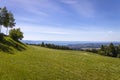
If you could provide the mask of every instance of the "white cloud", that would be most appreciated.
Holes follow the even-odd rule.
[[[52,27],[54,26],[50,27],[52,26],[44,26],[38,25],[34,26],[36,25],[30,25],[32,24],[26,25],[24,24],[24,27],[23,24],[21,25],[19,25],[21,29],[24,33],[25,38],[23,39],[26,40],[52,40],[57,41],[55,40],[64,41],[71,41],[69,40],[74,41],[111,41],[120,40],[119,36],[116,34],[120,34],[119,32],[114,32],[113,34],[113,31],[109,31],[101,29],[96,30],[94,29],[79,29],[73,28],[75,29],[68,28],[70,29],[65,28],[61,28],[56,26]]]
[[[43,2],[43,0],[35,0],[36,1],[24,0],[23,2],[22,0],[11,0],[11,1],[13,4],[12,5],[15,5],[16,7],[20,7],[22,9],[31,13],[36,14],[36,15],[48,16],[48,14],[47,13],[39,9],[39,7],[41,8],[41,4]],[[18,6],[19,3],[19,6]],[[17,5],[16,4],[17,4]]]
[[[49,16],[51,12],[57,12],[64,13],[64,12],[63,8],[53,1],[51,0],[34,0],[36,1],[30,0],[23,0],[25,1],[19,0],[11,0],[14,4],[15,5],[18,7],[19,7],[26,10],[27,11],[37,15],[48,16]],[[19,4],[19,6],[17,5],[15,4]]]
[[[69,4],[75,4],[79,2],[76,0],[60,0],[64,3]]]
[[[25,21],[32,22],[36,22],[34,19],[25,17],[17,17],[19,16],[15,17],[18,19],[16,20]]]
[[[25,26],[21,26],[21,30],[22,29],[24,33],[34,33],[32,34],[37,33],[46,34],[57,35],[55,34],[60,35],[64,35],[71,34],[71,33],[66,31],[66,30],[59,28],[54,27],[42,26],[33,26],[27,25]]]
[[[114,32],[112,31],[108,31],[108,34],[112,34]]]
[[[95,12],[94,5],[88,0],[62,0],[62,2],[70,6],[73,10],[79,14],[84,17],[94,17],[95,16]]]

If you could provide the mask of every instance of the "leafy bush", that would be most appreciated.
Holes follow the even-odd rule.
[[[16,28],[18,29],[11,29],[9,33],[9,36],[13,39],[17,41],[19,40],[23,40],[21,39],[25,36],[23,36],[23,32],[21,32],[20,28]]]
[[[112,43],[110,44],[108,45],[110,46],[106,46],[102,45],[101,48],[98,53],[99,54],[107,56],[116,57],[120,57],[120,45],[118,46],[114,46],[114,44]]]
[[[0,33],[0,41],[3,41],[4,37],[4,33]]]

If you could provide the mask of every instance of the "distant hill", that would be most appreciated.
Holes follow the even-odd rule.
[[[92,43],[88,43],[74,44],[69,44],[68,47],[74,49],[81,50],[79,49],[84,49],[87,48],[85,49],[92,48],[90,49],[94,48],[92,49],[97,49],[101,47],[103,45],[104,45],[108,46],[111,42],[90,42]],[[120,42],[112,42],[115,46],[116,46],[120,45]]]
[[[98,42],[84,41],[40,41],[26,40],[22,40],[23,43],[34,44],[41,44],[42,42],[50,44],[48,43],[58,45],[64,45],[69,47],[70,48],[79,50],[85,48],[83,49],[88,48],[100,48],[102,44],[103,45],[109,45],[111,42]],[[114,44],[115,46],[120,45],[120,42],[112,42]]]

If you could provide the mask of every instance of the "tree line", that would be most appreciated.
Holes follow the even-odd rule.
[[[39,46],[49,48],[54,49],[67,50],[72,50],[72,49],[66,46],[62,46],[53,44],[47,43],[42,42],[41,44],[27,44],[30,45]]]
[[[112,43],[108,44],[110,45],[102,45],[100,49],[92,49],[82,50],[84,51],[91,52],[102,55],[107,56],[113,57],[117,57],[120,58],[120,45],[116,46]]]
[[[12,29],[14,26],[15,28],[15,23],[16,25],[14,15],[13,16],[12,12],[8,11],[6,7],[2,7],[4,8],[0,8],[0,41],[3,41],[4,40],[4,36],[9,36],[10,37],[15,40],[18,40],[23,38],[23,32],[21,32],[20,28],[14,29],[16,28]],[[2,27],[5,27],[6,29],[6,35],[3,33],[2,32]],[[7,35],[8,33],[8,28],[11,28],[10,32],[9,30],[9,35]]]
[[[98,52],[99,54],[107,56],[115,57],[119,57],[120,59],[120,45],[118,46],[114,46],[113,42],[112,44],[111,42],[109,46],[102,45],[101,48]]]

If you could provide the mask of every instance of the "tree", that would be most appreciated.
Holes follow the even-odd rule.
[[[9,19],[7,28],[6,35],[8,33],[8,29],[9,27],[12,28],[14,27],[16,23],[15,24],[15,20],[13,15],[10,11],[8,14]]]
[[[105,50],[105,46],[103,44],[101,47],[102,52],[103,51]]]
[[[110,46],[103,46],[102,44],[100,51],[99,49],[99,54],[107,56],[116,57],[120,58],[120,45],[118,46],[114,46],[112,42],[111,44],[108,45]]]
[[[23,36],[23,32],[21,32],[20,28],[14,29],[16,28],[12,29],[11,29],[9,33],[9,36],[13,39],[17,41],[19,40],[23,40],[21,39],[25,36]]]
[[[1,18],[0,23],[0,34],[1,32],[2,26],[8,26],[8,22],[9,20],[8,15],[8,11],[6,7],[2,7],[4,8],[1,8],[0,13]]]
[[[109,55],[113,57],[116,57],[117,55],[115,48],[115,47],[112,42],[109,46]]]
[[[0,8],[0,34],[1,32],[2,26],[3,26],[7,28],[6,33],[7,34],[9,26],[11,29],[14,25],[15,27],[15,20],[13,15],[10,11],[9,13],[6,7],[2,7],[4,8]]]
[[[4,27],[8,29],[9,25],[9,19],[10,21],[9,17],[9,13],[6,13],[3,24]],[[6,32],[6,34],[7,34],[7,33]]]
[[[1,33],[2,21],[2,8],[0,8],[0,33]]]
[[[99,51],[98,50],[99,54],[103,55],[107,55],[107,46],[102,45]]]
[[[120,58],[120,44],[117,48],[117,57]]]
[[[0,41],[1,43],[4,39],[4,34],[2,33],[0,33]]]
[[[41,45],[43,47],[45,47],[45,45],[43,41]]]

